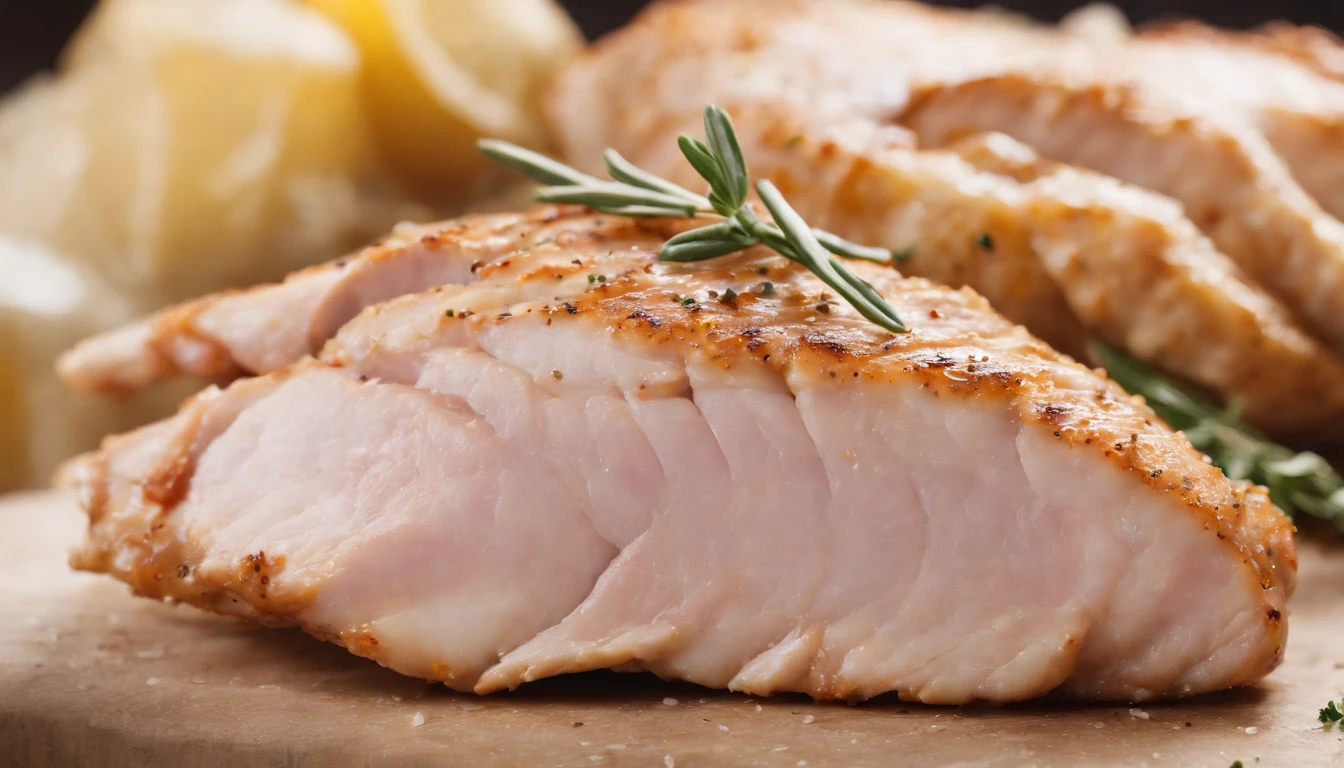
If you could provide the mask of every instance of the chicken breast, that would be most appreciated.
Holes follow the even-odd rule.
[[[1231,482],[1141,403],[994,313],[983,298],[875,266],[854,264],[913,326],[910,334],[890,335],[834,300],[811,274],[763,249],[695,266],[659,263],[656,249],[685,222],[641,222],[546,207],[524,217],[476,218],[462,227],[565,226],[567,231],[497,254],[457,253],[462,282],[374,304],[342,327],[316,357],[197,396],[172,419],[114,439],[67,470],[90,516],[89,537],[73,558],[78,567],[111,573],[149,597],[170,598],[274,626],[297,626],[404,673],[485,694],[551,675],[601,668],[633,669],[758,695],[797,690],[819,698],[861,699],[887,692],[929,703],[1020,700],[1050,693],[1082,699],[1138,700],[1187,695],[1255,682],[1280,661],[1295,570],[1291,526],[1257,487]]]
[[[1218,51],[1121,42],[1100,44],[1094,39],[1012,21],[996,15],[942,10],[896,0],[795,0],[722,3],[694,1],[656,4],[627,28],[596,45],[570,69],[556,97],[559,131],[575,158],[596,158],[612,125],[631,136],[653,131],[660,123],[693,112],[705,103],[792,105],[814,115],[849,115],[882,123],[901,122],[915,129],[925,146],[939,146],[975,133],[1003,132],[1023,141],[1050,158],[1095,170],[1175,198],[1221,250],[1287,303],[1318,336],[1344,351],[1344,227],[1303,190],[1260,128],[1267,115],[1285,115],[1284,124],[1301,125],[1292,115],[1310,114],[1315,101],[1337,102],[1340,85],[1278,58],[1297,77],[1277,78],[1249,65],[1260,101],[1217,98],[1247,87],[1237,78],[1202,83],[1182,70],[1221,78]],[[1286,80],[1313,83],[1308,91],[1266,101]],[[1308,148],[1295,155],[1306,169],[1337,163]]]

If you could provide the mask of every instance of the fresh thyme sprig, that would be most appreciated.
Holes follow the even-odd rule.
[[[704,109],[705,142],[683,135],[677,140],[683,155],[709,186],[709,196],[702,196],[635,166],[610,148],[604,154],[611,181],[591,176],[538,153],[499,140],[487,139],[477,142],[485,155],[546,185],[536,190],[535,198],[542,202],[583,204],[599,212],[638,217],[715,218],[718,222],[675,235],[662,246],[660,260],[674,262],[712,260],[761,243],[808,269],[855,308],[865,318],[890,331],[902,334],[908,330],[893,308],[867,283],[831,254],[886,264],[899,263],[902,254],[852,243],[830,233],[809,227],[770,181],[760,180],[754,187],[774,222],[759,220],[748,201],[750,185],[746,162],[728,115],[715,105]]]
[[[1110,377],[1130,393],[1142,395],[1153,409],[1174,428],[1182,430],[1194,446],[1208,455],[1230,478],[1250,480],[1267,488],[1274,503],[1292,517],[1299,511],[1330,522],[1344,532],[1344,480],[1323,457],[1311,452],[1299,452],[1272,442],[1258,431],[1241,421],[1234,410],[1221,410],[1213,403],[1184,390],[1143,363],[1106,346],[1097,344],[1099,356]]]

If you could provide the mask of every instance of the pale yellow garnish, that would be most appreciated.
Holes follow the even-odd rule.
[[[356,41],[364,57],[365,96],[371,120],[388,163],[420,192],[445,201],[468,199],[495,175],[475,150],[474,141],[481,136],[499,137],[530,146],[544,145],[545,136],[540,115],[540,101],[552,75],[581,42],[581,36],[566,13],[550,0],[310,0],[311,4],[337,21]]]

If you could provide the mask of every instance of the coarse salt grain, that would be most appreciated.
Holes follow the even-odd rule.
[[[809,724],[815,722],[815,717],[812,715],[808,715],[803,718],[802,722],[805,724]]]
[[[1258,733],[1258,727],[1251,726],[1253,727],[1248,727],[1244,728],[1244,732],[1249,735],[1253,735]]]
[[[676,698],[670,697],[666,697],[662,699],[662,704],[669,706],[676,706],[679,702]]]
[[[426,721],[425,716],[421,713],[417,712],[411,719],[411,723],[412,727],[419,727],[423,725]]]
[[[465,711],[476,711],[484,709],[484,705],[475,702],[467,701],[458,702],[459,708]]]
[[[665,768],[674,768],[675,764],[674,758],[670,755],[665,755],[663,760]]]
[[[156,677],[151,677],[146,679],[146,684],[149,686],[155,686],[162,682],[162,678]]]
[[[1131,716],[1139,719],[1146,720],[1150,719],[1149,713],[1139,708],[1130,708],[1128,711]]]
[[[1094,722],[1093,725],[1094,728],[1101,729],[1105,727],[1105,724],[1102,722]]]
[[[729,730],[728,726],[720,724],[718,727],[719,730],[723,732],[728,732]]]

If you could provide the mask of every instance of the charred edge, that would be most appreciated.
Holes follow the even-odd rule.
[[[814,349],[832,354],[837,357],[844,357],[851,354],[851,350],[842,342],[827,334],[809,333],[803,335],[801,339],[804,344]]]
[[[660,327],[662,322],[661,319],[642,308],[637,308],[628,315],[626,319],[641,320],[645,322],[650,326],[654,328]]]

